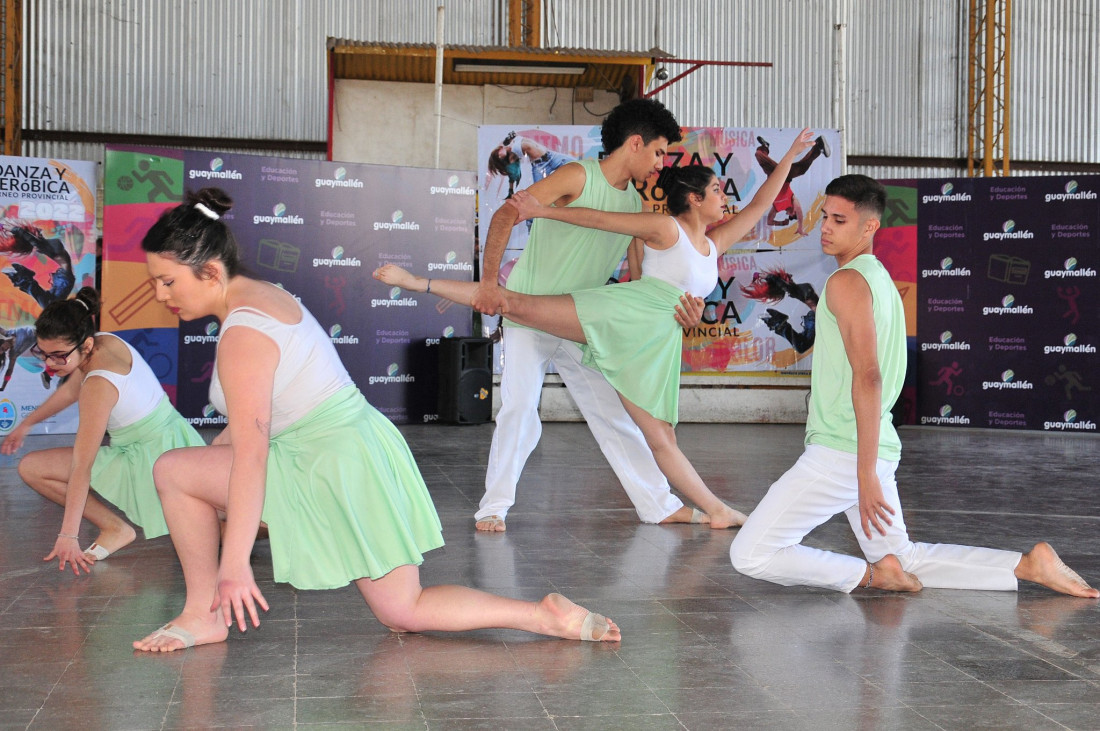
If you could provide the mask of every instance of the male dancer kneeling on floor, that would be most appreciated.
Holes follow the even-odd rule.
[[[827,186],[821,226],[822,251],[836,258],[838,269],[829,277],[819,303],[805,452],[791,469],[775,482],[733,541],[730,552],[734,567],[743,574],[783,585],[806,585],[848,592],[860,587],[913,592],[925,587],[1016,591],[1018,579],[1028,580],[1072,596],[1097,598],[1100,594],[1063,563],[1048,543],[1038,543],[1027,553],[945,544],[912,543],[908,538],[894,477],[901,446],[889,410],[901,391],[906,361],[905,322],[901,299],[888,273],[872,252],[872,243],[885,207],[885,188],[867,176],[846,174]],[[839,512],[846,514],[867,561],[800,545],[807,533]]]

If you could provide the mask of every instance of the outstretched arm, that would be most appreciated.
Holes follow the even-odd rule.
[[[658,248],[666,248],[675,244],[678,238],[678,229],[671,217],[663,214],[608,212],[590,208],[546,205],[533,196],[526,195],[521,191],[508,201],[507,205],[515,210],[520,221],[532,218],[544,218],[560,221],[578,226],[629,235],[653,244]]]
[[[708,234],[714,242],[720,254],[742,239],[749,233],[772,204],[785,183],[792,164],[799,155],[813,145],[816,138],[811,130],[805,128],[796,138],[787,152],[748,204],[730,220],[712,229]]]
[[[877,334],[874,321],[872,293],[865,279],[857,272],[851,269],[838,271],[830,278],[826,293],[829,308],[835,315],[852,373],[852,400],[856,422],[857,442],[857,474],[860,515],[863,532],[870,539],[872,525],[880,534],[886,535],[882,523],[890,525],[894,509],[885,501],[876,468],[879,444],[882,380],[877,353]]]

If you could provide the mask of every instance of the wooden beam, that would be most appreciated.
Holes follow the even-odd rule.
[[[23,0],[4,0],[4,31],[3,48],[4,60],[3,79],[4,103],[3,134],[3,154],[11,156],[21,155],[22,129],[22,12]]]

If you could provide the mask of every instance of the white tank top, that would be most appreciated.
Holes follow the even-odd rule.
[[[674,217],[680,237],[672,247],[662,250],[645,247],[641,274],[659,279],[680,290],[701,298],[705,297],[713,291],[717,285],[718,272],[717,261],[717,250],[713,242],[707,238],[710,249],[709,255],[703,255],[696,250],[681,225]]]
[[[118,339],[126,346],[130,353],[132,362],[129,373],[122,374],[102,369],[92,370],[83,377],[82,384],[94,376],[103,378],[115,386],[118,392],[118,399],[109,416],[107,427],[108,431],[116,430],[133,424],[150,414],[166,395],[161,385],[146,362],[138,352],[124,340],[111,333],[96,333],[96,337],[109,335]]]
[[[309,311],[300,304],[301,320],[295,324],[286,324],[254,308],[238,308],[229,313],[222,325],[221,338],[230,327],[238,326],[249,327],[262,333],[275,342],[280,354],[273,385],[271,435],[279,433],[306,415],[322,402],[352,382],[337,353],[334,345]],[[209,392],[210,402],[220,413],[227,414],[225,396],[218,377],[216,358]]]

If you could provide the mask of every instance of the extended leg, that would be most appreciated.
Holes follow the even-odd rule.
[[[628,413],[643,433],[657,463],[671,485],[682,493],[708,514],[710,528],[721,529],[740,526],[745,522],[746,516],[727,505],[711,492],[677,445],[675,432],[671,424],[657,419],[621,395],[620,398]]]
[[[570,639],[584,639],[598,641],[618,641],[622,637],[614,622],[580,607],[559,594],[550,594],[537,603],[502,597],[466,587],[453,585],[421,587],[418,566],[404,565],[377,579],[361,578],[356,584],[371,610],[384,625],[398,632],[461,631],[485,628],[510,628]]]
[[[556,336],[581,343],[586,342],[572,297],[568,295],[530,295],[504,290],[507,301],[507,310],[501,314],[513,322],[538,329]],[[468,307],[479,284],[475,282],[463,282],[447,279],[418,277],[395,265],[387,264],[375,270],[374,276],[383,282],[416,292],[427,292],[430,280],[430,293]]]
[[[607,460],[619,479],[641,520],[648,523],[675,522],[690,522],[693,513],[670,491],[669,484],[658,466],[643,434],[625,409],[617,393],[600,371],[583,365],[582,351],[576,344],[560,341],[552,360]]]

